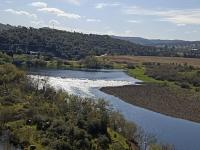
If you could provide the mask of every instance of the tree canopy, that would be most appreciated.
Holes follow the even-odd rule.
[[[8,30],[4,30],[0,31],[0,49],[7,52],[9,51],[15,53],[33,53],[38,52],[42,53],[46,55],[50,55],[63,58],[72,59],[80,59],[90,55],[96,55],[96,56],[108,54],[113,55],[150,55],[157,49],[154,47],[146,46],[142,46],[137,44],[129,43],[131,42],[115,39],[107,35],[84,34],[75,32],[70,32],[58,30],[54,30],[49,28],[40,28],[40,29],[21,27],[16,27]]]

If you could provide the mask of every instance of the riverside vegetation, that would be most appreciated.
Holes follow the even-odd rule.
[[[160,146],[156,144],[150,138],[147,142],[143,140],[148,138],[144,133],[140,132],[136,125],[124,119],[122,115],[110,109],[109,105],[102,100],[96,101],[89,99],[74,96],[60,90],[56,91],[48,85],[48,80],[33,80],[26,75],[25,72],[21,71],[9,63],[10,59],[7,55],[1,54],[0,58],[1,62],[0,69],[0,132],[3,137],[8,137],[8,141],[17,147],[25,148],[28,147],[32,149],[43,150],[57,150],[84,149],[103,150],[107,149],[114,150],[136,150],[143,147],[145,142],[149,148],[149,149],[154,150],[171,149],[170,146]]]
[[[110,69],[117,68],[117,66],[115,63],[111,63],[107,58],[92,56],[87,56],[86,58],[75,61],[73,60],[68,60],[55,57],[41,55],[40,53],[28,54],[21,54],[5,53],[1,53],[0,51],[0,55],[5,57],[3,57],[1,58],[0,63],[4,63],[5,62],[4,58],[5,59],[7,60],[5,61],[13,64],[18,67],[26,69],[35,68],[40,68],[59,69],[79,69],[83,68],[94,69]]]
[[[97,69],[101,69],[105,68],[108,69],[112,68],[119,69],[126,69],[129,75],[141,80],[147,83],[141,86],[131,86],[126,87],[106,88],[102,88],[103,91],[113,95],[121,97],[124,100],[130,103],[158,112],[168,115],[198,122],[200,121],[199,111],[200,87],[199,88],[200,81],[198,60],[189,58],[165,58],[161,59],[158,57],[143,57],[139,62],[137,58],[133,57],[117,56],[105,56],[101,57],[89,56],[84,59],[77,61],[70,61],[53,57],[48,57],[40,55],[39,53],[30,55],[24,54],[15,54],[9,57],[5,54],[0,53],[0,54],[5,56],[3,61],[9,62],[14,64],[19,67],[31,68],[32,67],[58,68],[67,69],[76,69],[84,68]],[[141,93],[141,91],[146,91],[148,92]],[[173,59],[173,63],[169,63],[172,61]]]
[[[33,145],[39,150],[46,149],[55,149],[60,150],[69,149],[118,149],[116,148],[125,149],[134,149],[134,147],[130,145],[128,137],[132,138],[130,133],[135,134],[136,127],[132,124],[124,120],[123,117],[107,109],[107,104],[103,101],[99,101],[96,103],[89,99],[85,99],[75,96],[71,96],[64,92],[60,91],[56,91],[47,85],[45,80],[42,84],[40,81],[36,82],[32,82],[32,80],[26,77],[24,73],[18,70],[14,66],[7,64],[0,66],[0,83],[1,93],[0,104],[0,127],[1,131],[8,131],[9,141],[15,145],[24,148]],[[42,88],[38,89],[40,83]],[[117,131],[120,127],[120,131],[118,134]]]

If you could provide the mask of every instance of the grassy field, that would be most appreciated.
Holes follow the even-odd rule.
[[[183,64],[187,63],[189,65],[196,67],[200,67],[200,59],[194,58],[190,58],[174,57],[164,57],[148,56],[106,56],[106,58],[107,58],[112,62],[118,63],[122,63],[127,64],[127,63],[140,64],[149,62],[164,63],[168,63]]]
[[[138,68],[140,67],[133,69],[128,69],[128,75],[129,75],[137,79],[141,80],[145,82],[146,82],[150,83],[148,82],[155,83],[160,83],[163,81],[155,80],[155,79],[150,77],[146,75],[145,74],[145,68],[143,67]]]

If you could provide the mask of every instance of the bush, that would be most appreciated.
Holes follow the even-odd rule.
[[[70,145],[70,144],[62,140],[57,140],[52,143],[52,147],[57,150],[72,150],[73,149]]]
[[[38,85],[43,81],[33,82],[30,78],[26,78],[24,73],[18,70],[12,65],[0,65],[0,81],[3,83],[0,86],[0,128],[8,128],[11,132],[11,136],[10,141],[17,145],[25,146],[25,145],[29,146],[32,144],[36,145],[38,149],[42,148],[47,149],[65,150],[76,149],[85,150],[97,146],[101,150],[107,149],[112,142],[107,131],[110,126],[109,122],[112,122],[112,118],[108,105],[103,100],[95,101],[88,99],[70,95],[62,91],[58,91],[48,86],[44,89],[38,89]],[[128,131],[132,135],[131,126],[126,126],[127,124],[119,124],[116,128],[121,128],[123,135],[127,135]],[[4,94],[4,84],[6,84],[9,91]],[[124,120],[121,115],[120,120]],[[128,127],[127,130],[124,129]],[[7,102],[8,106],[5,102]]]
[[[195,88],[196,93],[197,92],[200,92],[200,88]]]
[[[100,135],[99,139],[98,137],[99,145],[102,149],[103,150],[108,149],[108,144],[109,146],[110,140],[108,139],[109,138],[104,135]]]
[[[185,82],[180,84],[181,88],[190,89],[191,88],[190,85],[191,84],[189,84]]]
[[[127,68],[130,69],[135,69],[136,68],[134,64],[129,64],[131,63],[127,64]]]
[[[185,88],[189,89],[190,87],[190,85],[192,85],[196,87],[200,87],[200,77],[198,71],[199,70],[196,70],[190,66],[184,65],[185,66],[180,65],[168,64],[154,65],[150,65],[150,64],[146,66],[145,74],[153,78],[158,80],[175,82],[177,82],[175,83],[183,88]]]
[[[46,146],[50,145],[51,142],[49,138],[42,138],[41,141],[42,145]]]

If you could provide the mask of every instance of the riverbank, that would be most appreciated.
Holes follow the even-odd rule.
[[[170,116],[200,123],[200,90],[199,69],[189,65],[185,64],[184,65],[178,64],[151,63],[147,63],[144,65],[140,66],[133,69],[128,69],[127,73],[131,76],[140,80],[143,81],[143,84],[139,86],[133,85],[117,87],[105,87],[100,90],[108,94],[113,95],[120,98],[129,103],[156,112]]]
[[[141,138],[138,142],[135,136],[137,131],[137,127],[134,123],[127,121],[121,114],[105,109],[109,107],[103,100],[96,101],[89,98],[83,98],[71,95],[61,90],[58,91],[48,85],[47,84],[47,79],[34,81],[32,78],[26,76],[26,73],[19,70],[14,66],[10,64],[6,64],[4,65],[0,65],[0,108],[0,140],[3,139],[7,142],[5,146],[0,143],[0,148],[10,146],[10,144],[21,149],[37,149],[41,150],[54,149],[69,149],[67,150],[76,149],[103,149],[111,150],[119,148],[121,150],[135,150],[139,149],[139,142],[144,143]],[[42,88],[38,88],[40,84]]]
[[[193,94],[193,92],[189,91],[186,89],[173,88],[168,86],[166,86],[159,84],[152,84],[148,83],[150,84],[139,85],[141,86],[134,85],[130,85],[118,87],[107,87],[101,88],[101,92],[102,91],[108,94],[118,97],[128,103],[160,113],[170,116],[184,119],[200,123],[200,104],[199,97],[200,99],[200,94]]]

